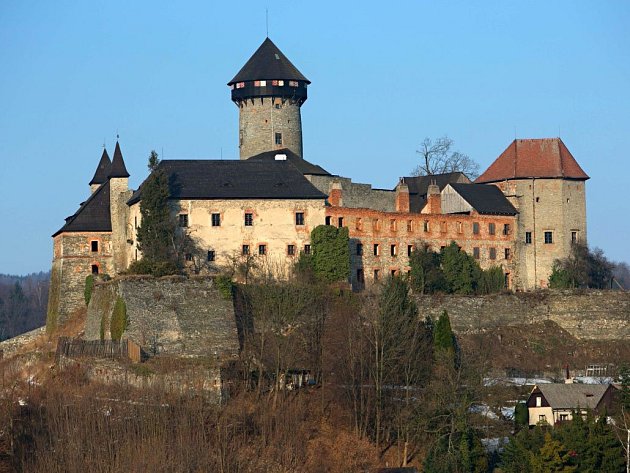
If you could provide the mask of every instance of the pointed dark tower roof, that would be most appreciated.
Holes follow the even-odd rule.
[[[266,38],[261,45],[236,75],[228,84],[229,85],[240,82],[259,80],[275,80],[273,79],[303,81],[310,85],[310,82],[291,62],[269,38]]]
[[[118,141],[117,141],[108,177],[111,178],[124,178],[130,176],[126,168]]]
[[[104,147],[102,155],[94,175],[89,184],[90,186],[96,184],[104,184],[107,180],[109,173],[111,165],[111,161],[107,152]]]

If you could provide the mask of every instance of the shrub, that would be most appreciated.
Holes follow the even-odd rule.
[[[94,276],[91,274],[86,277],[85,281],[84,296],[86,306],[89,305],[94,285]]]
[[[226,275],[217,275],[214,280],[216,286],[223,298],[227,300],[231,300],[233,296],[234,284],[230,277]]]
[[[168,261],[153,261],[146,258],[141,259],[133,262],[129,267],[127,271],[130,274],[152,275],[156,277],[160,277],[168,275],[182,274],[180,270],[174,262]]]
[[[503,269],[499,266],[494,266],[486,270],[482,270],[478,290],[479,294],[489,294],[498,293],[502,291],[505,285]]]
[[[110,325],[110,332],[112,340],[120,340],[122,337],[122,335],[128,326],[128,321],[127,314],[126,305],[123,299],[119,296],[116,301],[112,315]]]
[[[339,228],[328,225],[319,225],[311,232],[311,240],[313,248],[312,265],[315,276],[320,280],[328,283],[346,280],[350,274],[349,235],[348,227]]]

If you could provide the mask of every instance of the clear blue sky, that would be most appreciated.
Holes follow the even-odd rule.
[[[117,130],[134,189],[146,175],[146,161],[151,148],[168,158],[237,158],[237,108],[230,102],[227,83],[265,38],[265,8],[269,9],[269,36],[312,82],[303,111],[305,157],[332,172],[390,189],[417,164],[415,150],[424,137],[451,136],[459,150],[468,154],[486,168],[514,138],[561,137],[590,177],[587,186],[589,244],[602,248],[614,260],[629,260],[630,208],[627,185],[630,168],[630,2],[542,1],[446,2],[424,1],[394,2],[249,2],[65,1],[0,1],[0,273],[24,273],[49,269],[52,256],[52,234],[89,194],[88,186],[105,142],[111,155]]]

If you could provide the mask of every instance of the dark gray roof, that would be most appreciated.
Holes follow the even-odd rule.
[[[54,237],[61,233],[72,232],[111,232],[110,195],[110,189],[109,180],[102,185],[82,204],[75,214],[67,218],[65,225],[52,236]]]
[[[594,384],[590,385],[584,384],[540,384],[535,387],[533,391],[538,388],[549,404],[553,408],[565,408],[569,409],[578,407],[588,409],[595,409],[598,405],[606,392],[611,386],[610,384]]]
[[[92,179],[89,183],[89,185],[98,184],[102,184],[107,181],[108,175],[110,170],[111,162],[106,149],[104,149],[100,160],[94,175]]]
[[[123,158],[120,147],[117,141],[108,177],[111,178],[129,177]]]
[[[427,176],[417,176],[403,177],[402,180],[408,186],[410,195],[410,212],[420,212],[425,205],[427,198],[428,187],[433,181],[439,188],[441,192],[448,183],[463,182],[471,182],[462,172],[452,172],[448,173],[438,174]]]
[[[217,199],[323,199],[327,196],[318,190],[292,165],[284,161],[275,161],[253,160],[162,160],[157,169],[166,173],[169,180],[171,199],[192,199],[196,200]],[[141,200],[142,184],[128,202],[129,206]]]
[[[276,155],[286,155],[286,161],[296,167],[302,174],[315,175],[331,175],[325,170],[319,166],[311,163],[302,158],[289,149],[285,148],[283,149],[267,151],[248,158],[248,160],[252,160],[268,162],[276,161]]]
[[[304,81],[310,84],[310,82],[291,62],[268,37],[266,38],[261,45],[236,75],[228,84],[229,85],[239,82],[259,80],[271,80],[275,79]]]
[[[475,184],[451,183],[451,187],[480,214],[507,215],[516,215],[518,212],[501,191],[500,189],[493,185]]]

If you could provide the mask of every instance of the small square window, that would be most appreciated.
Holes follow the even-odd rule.
[[[304,213],[302,212],[296,212],[295,215],[295,224],[298,226],[303,226],[304,224]]]
[[[262,256],[266,255],[266,245],[264,244],[260,244],[258,247],[258,254]]]
[[[504,224],[503,227],[503,235],[507,235],[506,236],[510,234],[510,224]]]
[[[287,247],[287,255],[292,256],[296,255],[295,254],[295,245],[291,244],[290,243]]]
[[[179,214],[179,226],[182,227],[188,227],[188,215],[186,214]]]
[[[207,260],[208,262],[212,262],[215,261],[215,251],[213,250],[208,250],[207,253]]]
[[[474,247],[473,250],[473,255],[474,259],[480,259],[480,248],[478,247]]]
[[[306,244],[304,247],[304,253],[308,255],[311,254],[311,246],[310,244]]]
[[[509,248],[505,248],[504,251],[504,256],[506,260],[509,260],[511,257],[511,249]]]
[[[221,217],[219,213],[212,213],[211,218],[211,224],[213,227],[217,227],[221,225]]]
[[[96,240],[92,240],[91,243],[91,251],[94,252],[98,252],[98,243],[100,243]]]
[[[529,232],[525,232],[525,244],[531,244],[532,242],[532,232],[528,231]]]
[[[245,213],[244,218],[244,225],[247,226],[253,226],[253,214],[251,213]]]
[[[356,255],[361,256],[363,255],[363,244],[361,243],[357,243],[356,246]]]
[[[245,256],[250,254],[250,246],[245,244],[246,245],[242,245],[242,255],[244,255]]]
[[[488,231],[489,235],[495,235],[495,223],[489,223],[488,227]]]
[[[553,242],[553,232],[549,231],[545,231],[547,232],[544,232],[544,243],[547,244],[552,244]]]
[[[473,234],[478,235],[480,233],[479,228],[479,223],[477,222],[473,222]]]
[[[373,252],[374,256],[379,256],[380,253],[379,244],[374,244],[373,247]]]
[[[278,145],[282,145],[282,133],[275,132],[275,144]]]
[[[390,254],[392,257],[396,257],[397,255],[397,246],[395,244],[391,244],[393,245],[390,245]]]
[[[489,257],[491,260],[495,260],[496,258],[496,248],[492,247],[490,248],[489,249]]]

